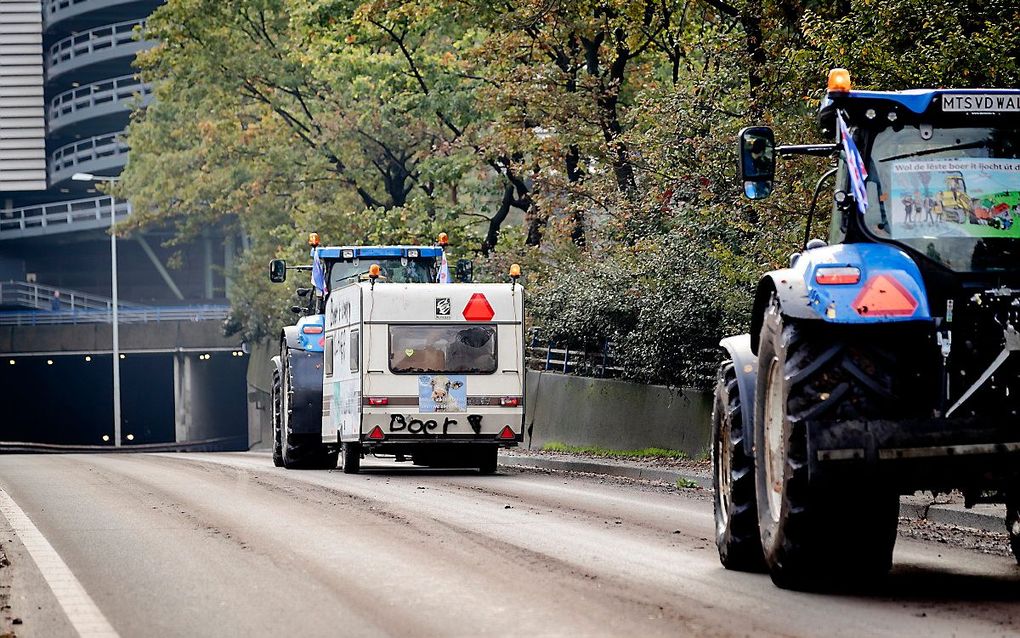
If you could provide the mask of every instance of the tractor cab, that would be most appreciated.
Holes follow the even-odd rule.
[[[758,199],[771,193],[775,156],[789,154],[839,155],[839,164],[835,172],[835,202],[828,243],[882,242],[897,245],[919,260],[923,270],[932,265],[956,273],[1012,273],[1020,270],[1020,226],[1014,222],[1020,211],[1020,91],[1000,89],[946,89],[887,92],[850,90],[849,75],[839,68],[830,75],[829,89],[817,117],[824,136],[838,140],[830,145],[773,147],[769,130],[762,127],[746,128],[741,141],[744,150],[757,142],[766,161],[757,161],[745,150],[740,159],[747,196]],[[859,166],[854,166],[841,138],[841,124],[859,155]]]

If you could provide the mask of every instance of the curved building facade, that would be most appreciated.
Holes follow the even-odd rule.
[[[133,106],[151,101],[152,88],[135,77],[134,56],[154,43],[138,39],[142,25],[161,2],[154,0],[0,0],[0,328],[6,339],[0,345],[0,384],[11,398],[0,433],[0,448],[4,440],[110,446],[120,423],[122,444],[200,442],[213,448],[247,448],[245,363],[238,338],[223,337],[222,321],[227,312],[225,275],[242,244],[213,229],[190,243],[166,247],[173,233],[153,228],[110,239],[110,223],[131,216],[131,203],[108,196],[92,181],[75,181],[75,172],[115,179],[131,158],[124,135]],[[119,338],[111,327],[114,263],[119,301]],[[166,265],[173,260],[182,265],[174,270]]]
[[[133,65],[136,54],[155,44],[139,37],[149,15],[161,4],[161,0],[44,0],[33,2],[0,0],[0,175],[12,178],[6,187],[0,182],[0,281],[29,279],[44,284],[100,295],[111,294],[108,230],[113,214],[119,222],[130,214],[130,206],[103,194],[94,183],[72,180],[76,172],[116,178],[130,158],[124,135],[132,108],[152,100],[152,87],[137,78]],[[119,242],[121,300],[156,305],[225,302],[227,282],[223,276],[239,246],[214,231],[186,246],[162,248],[169,234],[150,230]],[[164,266],[173,255],[185,266],[172,272]],[[52,247],[61,246],[55,260]]]

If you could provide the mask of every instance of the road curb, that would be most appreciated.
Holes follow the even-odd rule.
[[[675,485],[678,481],[694,483],[700,488],[712,489],[712,478],[677,471],[643,467],[636,465],[627,465],[584,460],[571,460],[513,456],[499,458],[499,466],[520,467],[570,472],[579,472],[669,483]]]
[[[680,471],[650,468],[634,465],[583,460],[572,460],[508,455],[499,457],[499,465],[505,467],[518,467],[568,472],[576,472],[660,482],[676,485],[678,481],[688,484],[692,483],[703,489],[712,490],[712,478]],[[1004,512],[999,512],[998,508],[984,507],[984,511],[977,509],[968,510],[949,504],[928,505],[901,501],[900,510],[901,517],[977,529],[992,532],[1004,532]]]

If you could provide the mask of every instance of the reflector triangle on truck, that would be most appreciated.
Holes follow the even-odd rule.
[[[506,425],[501,431],[498,438],[507,440],[517,438],[514,432],[510,426]]]
[[[473,293],[462,313],[465,319],[469,321],[490,321],[494,316],[494,311],[483,293]]]

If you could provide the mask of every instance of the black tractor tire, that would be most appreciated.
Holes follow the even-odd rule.
[[[346,474],[357,474],[360,470],[362,449],[361,444],[352,442],[341,443],[340,460],[342,472]]]
[[[482,446],[476,450],[476,460],[478,464],[479,473],[483,475],[491,475],[497,473],[498,463],[498,451],[500,449],[496,446]]]
[[[897,529],[899,500],[898,492],[869,476],[867,470],[852,476],[810,481],[806,422],[813,419],[837,420],[908,417],[918,406],[902,398],[924,396],[912,393],[918,376],[906,358],[899,363],[889,354],[905,346],[868,327],[852,330],[816,321],[800,322],[784,318],[775,299],[766,310],[760,336],[754,434],[757,503],[762,550],[772,581],[781,588],[807,590],[856,588],[882,577],[890,570]]]
[[[1007,491],[1006,514],[1005,524],[1011,549],[1015,560],[1020,564],[1020,487]]]
[[[734,364],[729,360],[721,365],[718,373],[712,417],[712,448],[716,541],[722,565],[730,570],[761,572],[765,566],[760,537],[755,489],[755,469],[753,455],[747,453],[744,446],[744,429],[741,400]]]
[[[319,439],[319,435],[296,435],[290,432],[288,424],[292,414],[290,406],[294,394],[292,385],[293,381],[290,366],[290,353],[285,341],[281,346],[281,359],[282,367],[280,391],[281,408],[280,413],[280,443],[282,465],[288,469],[320,469],[329,467],[329,450]],[[336,467],[335,460],[332,467]]]
[[[280,374],[274,370],[271,391],[272,428],[273,432],[272,458],[274,466],[281,467],[284,465],[282,454],[281,429],[281,414],[282,410],[281,395],[281,387]]]

